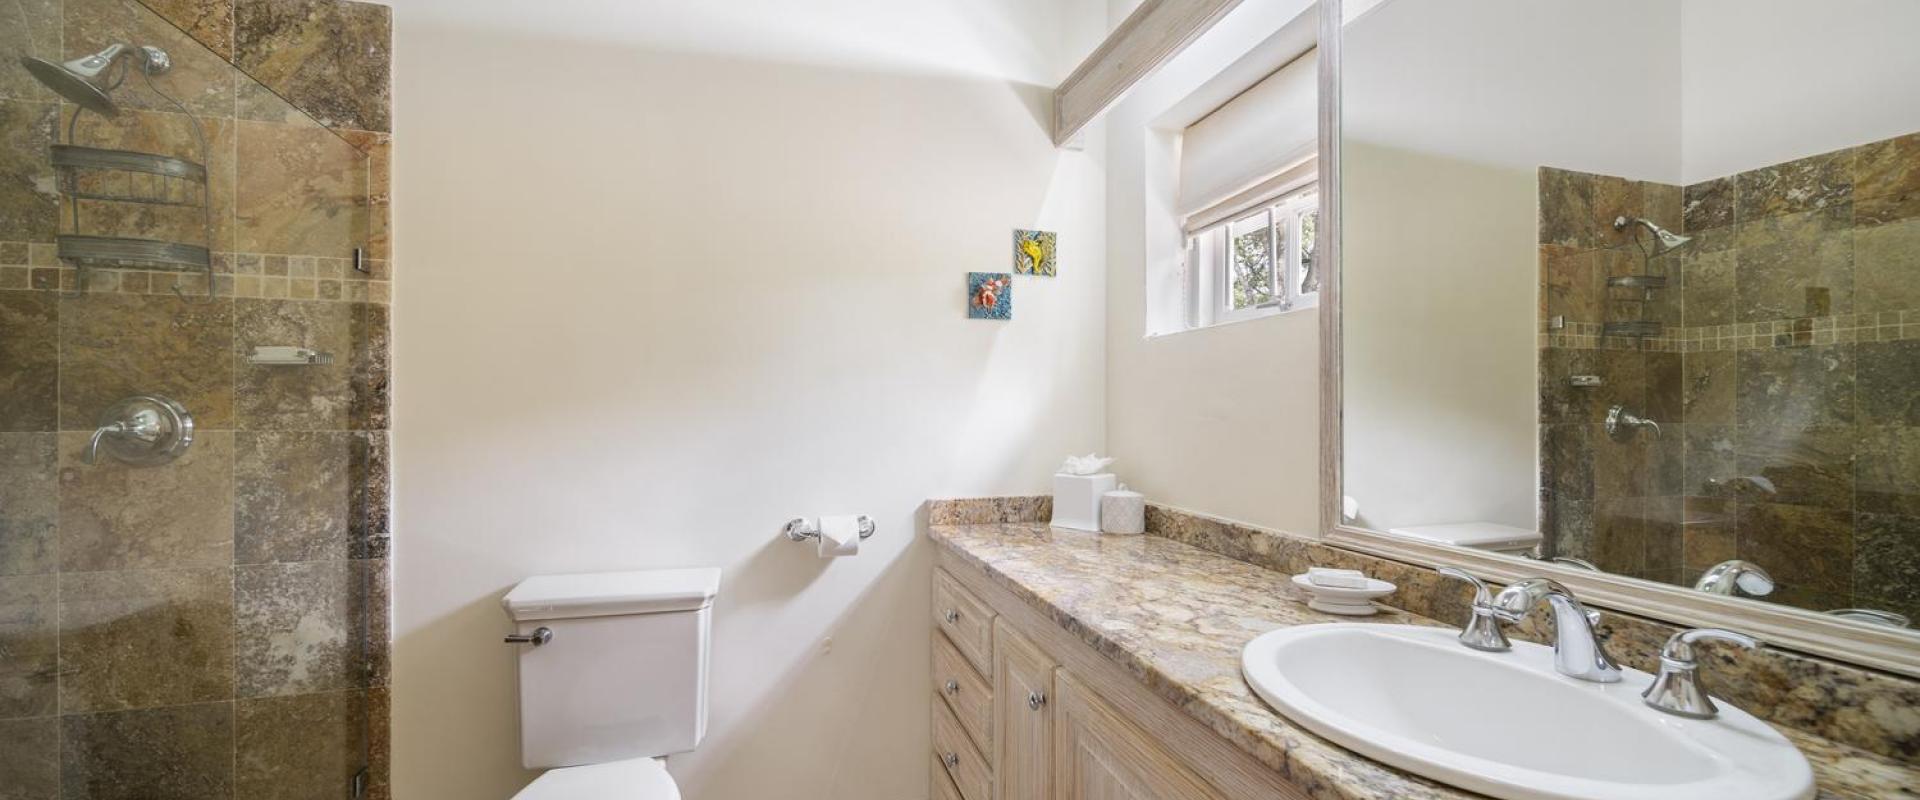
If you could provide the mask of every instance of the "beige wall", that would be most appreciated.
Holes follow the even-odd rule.
[[[1103,436],[1104,219],[1101,150],[1056,151],[1043,128],[1045,93],[1104,31],[1101,3],[954,0],[683,3],[661,0],[530,6],[505,0],[416,0],[396,4],[397,224],[407,269],[396,287],[396,592],[394,750],[397,795],[410,800],[504,798],[532,777],[518,766],[512,651],[498,596],[530,573],[713,564],[726,570],[714,625],[711,731],[700,749],[669,761],[689,799],[812,798],[892,800],[925,797],[928,554],[915,519],[925,497],[1042,492],[1061,455],[1100,448]],[[1061,233],[1060,278],[1018,280],[1011,324],[964,319],[964,273],[1008,269],[1012,228],[1036,225]],[[789,516],[872,513],[881,530],[858,558],[827,563],[775,536]]]
[[[1344,142],[1344,251],[1346,494],[1359,502],[1361,524],[1372,528],[1487,520],[1529,529],[1535,528],[1535,347],[1537,182],[1534,170],[1484,164],[1378,146],[1350,139]]]
[[[1307,4],[1298,0],[1248,0],[1139,87],[1109,114],[1107,222],[1109,269],[1107,323],[1107,442],[1122,477],[1155,501],[1308,535],[1318,531],[1318,312],[1309,310],[1172,334],[1148,337],[1149,282],[1159,291],[1176,291],[1165,266],[1179,262],[1182,238],[1172,220],[1173,177],[1166,126],[1190,123],[1238,91],[1216,76],[1245,76],[1244,88],[1313,46],[1313,21],[1295,22]]]

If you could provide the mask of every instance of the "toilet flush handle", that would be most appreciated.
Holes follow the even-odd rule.
[[[504,642],[512,644],[531,644],[537,647],[545,644],[552,640],[553,634],[550,628],[543,626],[537,628],[529,634],[511,634],[505,637]]]

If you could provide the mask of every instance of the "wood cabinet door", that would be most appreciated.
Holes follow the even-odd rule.
[[[1053,724],[1054,800],[1225,800],[1217,792],[1155,744],[1153,740],[1062,668],[1054,673]]]
[[[1051,800],[1052,758],[1052,703],[1054,662],[1043,652],[1000,619],[995,624],[994,639],[995,667],[994,714],[998,800]]]

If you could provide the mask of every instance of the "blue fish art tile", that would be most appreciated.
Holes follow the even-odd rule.
[[[974,319],[1011,320],[1012,314],[1012,275],[1008,273],[993,273],[969,272],[968,277],[968,317]]]
[[[1052,277],[1057,275],[1056,254],[1057,234],[1053,232],[1026,230],[1015,230],[1014,235],[1014,271],[1020,274]]]

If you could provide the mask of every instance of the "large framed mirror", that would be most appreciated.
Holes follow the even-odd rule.
[[[1904,0],[1348,0],[1322,31],[1326,138],[1329,273],[1322,300],[1325,356],[1323,527],[1334,544],[1420,563],[1461,565],[1495,581],[1548,574],[1598,605],[1685,624],[1736,627],[1786,647],[1916,676],[1920,669],[1920,501],[1920,47],[1920,4]]]

